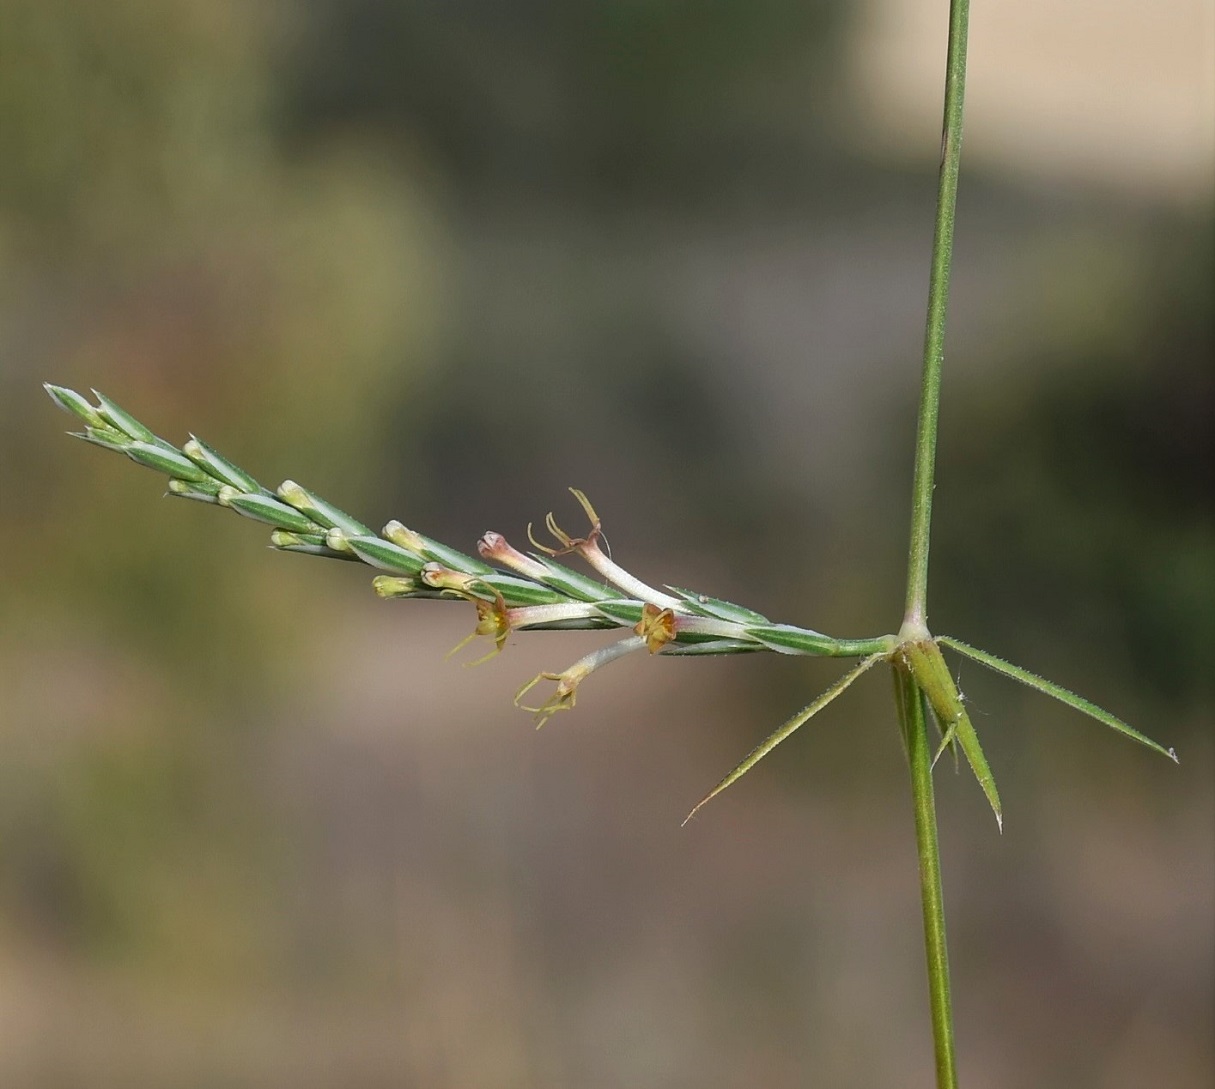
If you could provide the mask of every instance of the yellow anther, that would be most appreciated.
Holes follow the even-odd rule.
[[[652,654],[656,653],[675,638],[675,616],[670,608],[661,608],[649,602],[644,604],[640,620],[633,628],[634,633],[644,639],[647,650]]]

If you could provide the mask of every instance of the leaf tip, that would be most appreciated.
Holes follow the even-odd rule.
[[[716,791],[700,800],[688,813],[679,826],[683,828],[687,826],[695,815],[714,795],[716,792]]]

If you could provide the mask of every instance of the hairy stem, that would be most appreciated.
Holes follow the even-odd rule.
[[[943,898],[932,771],[933,747],[928,734],[924,697],[912,676],[896,665],[894,672],[896,699],[911,775],[919,865],[927,967],[938,1089],[957,1089],[952,1011]]]
[[[916,634],[927,630],[927,591],[930,530],[941,379],[962,134],[969,0],[951,0],[945,90],[942,150],[935,229],[931,263],[921,391],[917,429],[908,577],[904,630]]]

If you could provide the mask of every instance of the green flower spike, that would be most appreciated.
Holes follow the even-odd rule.
[[[992,655],[950,637],[932,638],[918,612],[899,634],[863,639],[838,639],[807,628],[773,622],[751,609],[689,590],[652,587],[623,569],[603,548],[601,519],[583,491],[569,489],[591,524],[585,537],[574,537],[561,528],[551,512],[544,521],[557,546],[540,545],[527,530],[538,552],[527,555],[512,547],[500,533],[486,532],[477,544],[478,557],[470,556],[391,520],[380,534],[290,479],[273,491],[192,435],[179,450],[100,393],[95,405],[71,389],[46,385],[53,402],[85,425],[79,437],[169,476],[168,494],[227,508],[271,527],[271,545],[279,550],[361,562],[382,572],[372,582],[379,597],[471,600],[478,614],[473,633],[456,650],[480,635],[492,639],[491,657],[502,650],[511,631],[617,628],[632,631],[628,637],[585,656],[562,673],[542,673],[519,689],[516,704],[543,679],[557,686],[549,700],[529,709],[542,723],[554,713],[574,707],[578,685],[593,670],[638,648],[661,656],[747,653],[765,650],[783,654],[855,658],[860,663],[752,751],[692,811],[732,784],[878,661],[886,660],[925,697],[942,735],[937,757],[948,747],[963,753],[999,822],[1003,812],[993,776],[940,647],[946,647],[1063,702],[1115,730],[1175,760],[1176,755],[1078,695]],[[604,583],[563,566],[554,557],[578,554]]]

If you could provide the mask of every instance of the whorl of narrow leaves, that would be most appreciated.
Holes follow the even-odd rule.
[[[753,750],[688,815],[734,782],[881,659],[909,675],[926,696],[942,731],[941,750],[957,745],[1002,823],[1000,799],[977,736],[938,645],[944,645],[1063,702],[1135,740],[1175,759],[1175,755],[1078,695],[948,636],[936,640],[925,632],[860,639],[837,639],[809,629],[775,622],[746,607],[674,586],[654,588],[619,566],[601,545],[600,518],[583,492],[570,489],[591,524],[585,537],[570,536],[549,513],[544,523],[556,544],[544,546],[528,534],[536,550],[522,553],[497,532],[483,534],[475,558],[392,520],[378,533],[291,479],[271,490],[194,435],[180,448],[161,438],[110,399],[94,390],[96,405],[71,389],[45,384],[52,401],[84,423],[75,436],[129,458],[168,477],[168,495],[223,507],[271,527],[270,544],[278,550],[362,563],[379,571],[372,584],[379,597],[463,599],[476,607],[474,632],[455,650],[477,636],[489,637],[495,655],[515,630],[628,629],[626,636],[583,657],[561,673],[542,673],[520,688],[515,700],[542,723],[557,712],[574,707],[578,685],[594,670],[637,649],[664,657],[773,651],[779,654],[861,658],[861,662]],[[554,682],[552,695],[533,707],[521,702],[542,681]],[[574,554],[599,577],[588,577],[557,562],[557,557]]]

